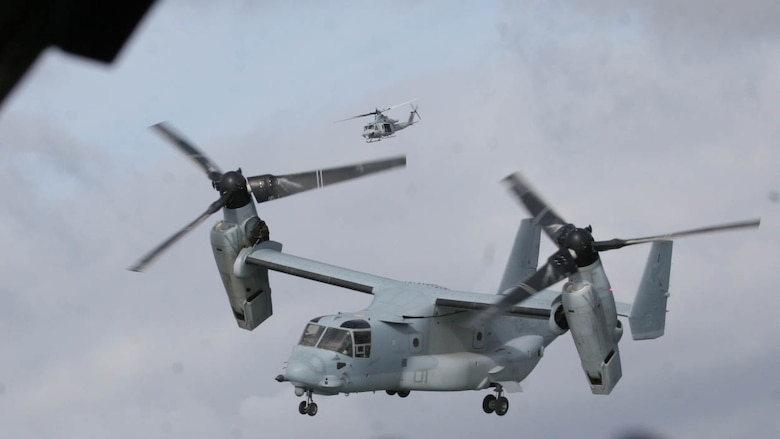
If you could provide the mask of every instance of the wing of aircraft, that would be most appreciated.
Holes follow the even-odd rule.
[[[456,312],[475,313],[493,306],[503,296],[461,292],[433,285],[401,281],[370,274],[317,261],[281,252],[281,244],[268,242],[259,245],[243,258],[245,263],[266,269],[378,296],[390,294],[394,297],[379,297],[377,301],[385,303],[390,308],[396,297],[404,291],[409,291],[419,306],[413,306],[407,301],[407,313],[401,312],[393,321],[400,323],[405,319],[426,318]],[[553,291],[540,293],[507,311],[508,315],[545,319],[549,318],[551,310],[560,293]],[[417,308],[421,312],[409,314],[409,310]],[[423,301],[429,306],[422,306]]]
[[[270,270],[288,274],[369,294],[374,294],[377,287],[400,283],[399,281],[328,264],[281,252],[281,245],[277,247],[260,245],[245,257],[246,263],[258,266]]]

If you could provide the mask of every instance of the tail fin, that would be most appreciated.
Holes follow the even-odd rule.
[[[540,225],[530,219],[524,219],[521,223],[518,231],[499,287],[498,294],[516,285],[536,272],[538,261],[541,229]]]
[[[658,338],[664,334],[667,301],[669,284],[673,241],[659,241],[653,243],[637,293],[629,314],[629,322],[633,339],[638,340]]]

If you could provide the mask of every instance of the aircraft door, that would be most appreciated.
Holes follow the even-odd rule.
[[[382,126],[383,132],[386,134],[390,134],[393,132],[392,125],[389,123],[383,123]]]

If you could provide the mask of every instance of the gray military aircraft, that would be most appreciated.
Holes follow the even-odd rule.
[[[164,125],[156,127],[205,170],[221,197],[199,218],[152,251],[131,269],[138,271],[200,221],[221,208],[224,216],[211,230],[211,247],[238,327],[253,330],[273,314],[268,271],[276,271],[373,295],[373,302],[364,310],[317,317],[307,322],[283,372],[275,380],[290,383],[300,398],[299,413],[314,416],[319,409],[312,396],[375,391],[406,397],[412,391],[453,391],[493,389],[483,399],[482,410],[504,416],[510,406],[504,392],[521,391],[520,384],[540,362],[546,346],[568,331],[573,338],[588,385],[593,394],[609,394],[622,376],[618,345],[624,330],[618,316],[627,317],[634,340],[655,339],[664,333],[673,239],[705,233],[759,226],[759,219],[634,239],[594,240],[591,227],[580,228],[567,222],[546,204],[517,173],[504,180],[533,218],[522,220],[497,294],[484,294],[452,290],[435,285],[399,281],[284,253],[281,243],[269,240],[268,229],[258,217],[249,192],[260,202],[328,184],[331,175],[343,180],[405,164],[402,158],[318,172],[314,181],[311,173],[278,177],[270,176],[244,178],[239,171],[223,173],[208,158]],[[616,302],[598,253],[651,241],[652,245],[633,304]],[[558,249],[537,269],[541,230],[555,243]],[[568,277],[561,291],[548,289]]]
[[[394,136],[396,132],[406,128],[418,122],[421,118],[417,110],[418,106],[413,104],[414,100],[413,100],[385,108],[381,110],[377,108],[373,111],[337,121],[341,122],[358,118],[374,115],[374,121],[364,126],[362,135],[366,142],[370,142],[379,141],[385,138]],[[399,122],[399,120],[388,117],[383,113],[389,110],[400,107],[407,104],[411,104],[412,109],[406,122]],[[414,120],[417,115],[417,121]]]

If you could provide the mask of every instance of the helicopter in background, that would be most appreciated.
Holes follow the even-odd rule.
[[[367,143],[376,141],[380,141],[384,138],[393,137],[396,132],[406,128],[420,121],[421,118],[417,110],[419,106],[412,104],[415,100],[409,101],[382,109],[377,108],[373,111],[337,121],[341,122],[358,118],[374,115],[374,121],[364,126],[362,135]],[[400,122],[399,120],[390,118],[383,113],[387,111],[407,104],[411,104],[412,109],[406,122]]]
[[[548,345],[568,332],[574,342],[586,380],[593,394],[608,395],[623,376],[618,345],[624,329],[619,317],[627,317],[633,340],[653,339],[664,335],[673,239],[706,233],[759,227],[758,219],[632,239],[595,240],[592,227],[579,227],[564,220],[516,173],[503,180],[531,218],[521,222],[497,293],[478,293],[453,290],[436,285],[394,280],[281,252],[283,244],[270,240],[267,226],[258,216],[252,194],[258,203],[352,178],[405,165],[404,157],[298,174],[244,177],[240,170],[223,173],[216,164],[165,125],[154,126],[203,169],[220,196],[202,215],[162,243],[130,269],[140,272],[154,258],[204,219],[221,209],[225,217],[211,229],[211,247],[237,326],[251,331],[273,314],[269,270],[337,286],[373,296],[372,304],[361,310],[322,316],[308,320],[283,372],[275,380],[292,384],[296,395],[305,398],[297,407],[299,414],[314,416],[319,409],[312,396],[382,391],[405,398],[412,391],[446,391],[493,390],[482,399],[482,411],[504,416],[510,405],[505,393],[521,391],[520,384],[539,363]],[[598,253],[644,243],[653,243],[632,304],[616,300]],[[538,259],[542,231],[558,248],[544,263]],[[561,290],[551,290],[552,285],[568,279]]]

